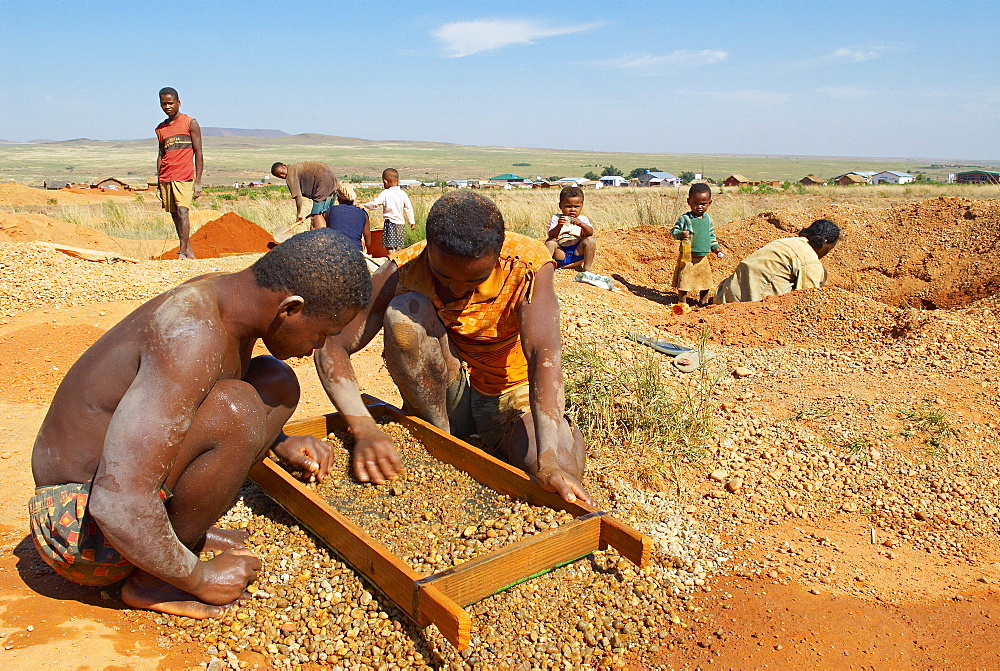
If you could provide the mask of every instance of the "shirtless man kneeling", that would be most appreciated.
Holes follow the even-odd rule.
[[[68,372],[56,393],[35,441],[31,463],[37,491],[29,502],[32,537],[39,555],[60,575],[79,584],[102,586],[127,578],[120,596],[128,606],[195,618],[214,617],[243,596],[245,587],[255,580],[261,563],[245,546],[246,532],[226,532],[212,526],[232,503],[251,466],[272,450],[279,459],[323,478],[330,466],[330,447],[311,437],[287,437],[281,430],[299,402],[299,386],[293,370],[279,359],[308,355],[347,325],[370,300],[371,280],[361,253],[341,234],[321,228],[291,238],[241,272],[197,277],[147,302],[117,324],[88,349]],[[250,357],[256,340],[261,339],[273,356]],[[198,561],[201,550],[223,550],[211,560]]]

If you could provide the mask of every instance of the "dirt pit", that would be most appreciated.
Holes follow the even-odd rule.
[[[960,307],[1000,291],[1000,202],[941,197],[935,199],[874,209],[839,204],[800,209],[784,208],[737,220],[717,229],[717,236],[727,249],[724,259],[710,259],[716,282],[730,274],[742,259],[774,239],[793,236],[816,219],[830,219],[842,229],[841,243],[822,261],[829,272],[828,287],[837,287],[894,307],[904,306],[927,309]],[[615,230],[599,232],[598,271],[614,276],[650,300],[672,302],[671,279],[677,256],[677,244],[666,227],[643,226],[626,232]]]

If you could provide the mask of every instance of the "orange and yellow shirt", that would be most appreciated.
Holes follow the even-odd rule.
[[[534,274],[547,263],[554,263],[542,242],[508,231],[499,257],[491,275],[471,296],[446,303],[437,295],[435,280],[424,252],[426,245],[424,240],[393,255],[399,274],[399,291],[415,291],[427,297],[433,304],[448,333],[451,342],[468,366],[470,385],[482,395],[496,396],[528,382],[528,369],[520,338],[520,307],[524,301],[531,302]]]

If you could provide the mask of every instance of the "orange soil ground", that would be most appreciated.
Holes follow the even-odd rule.
[[[967,325],[996,325],[1000,301],[988,298],[1000,285],[1000,207],[1000,203],[941,199],[876,211],[842,206],[765,213],[731,224],[717,233],[729,248],[728,257],[713,265],[719,279],[745,255],[769,240],[793,234],[816,217],[831,218],[845,229],[844,240],[827,261],[834,290],[791,295],[753,304],[710,308],[674,318],[662,306],[674,301],[668,287],[677,248],[664,229],[650,227],[601,233],[597,272],[615,276],[626,290],[612,295],[558,276],[564,328],[573,335],[599,327],[604,308],[691,342],[706,325],[714,331],[709,346],[783,351],[810,345],[828,348],[834,362],[908,331],[921,331],[935,342],[984,353],[983,371],[1000,361],[994,332]],[[710,591],[694,597],[687,621],[663,630],[655,662],[666,667],[781,668],[998,668],[1000,664],[1000,552],[995,532],[970,534],[967,542],[978,561],[899,550],[899,555],[867,545],[868,522],[845,522],[834,515],[785,519],[779,524],[766,525],[732,504],[733,525],[725,534],[738,559],[757,555],[748,538],[769,548],[799,542],[805,533],[824,534],[841,545],[830,557],[845,575],[864,574],[859,591],[833,586],[812,592],[789,571],[769,575],[735,570],[709,579]],[[99,590],[74,586],[34,567],[23,506],[31,490],[30,445],[61,376],[84,349],[141,301],[129,300],[67,305],[46,305],[0,318],[0,412],[6,413],[6,432],[0,443],[0,543],[0,636],[9,668],[192,668],[207,658],[196,645],[165,650],[155,643],[155,631],[122,617],[117,600]],[[949,412],[969,420],[970,431],[993,436],[982,444],[984,458],[996,462],[995,443],[999,421],[996,373],[925,375],[938,362],[933,346],[925,358],[897,366],[889,378],[872,376],[894,360],[865,359],[863,366],[831,378],[761,380],[744,393],[728,388],[723,404],[743,403],[776,415],[789,409],[792,397],[840,398],[901,391],[879,387],[890,383],[947,399]],[[358,354],[356,366],[363,389],[392,402],[399,402],[374,346]],[[303,383],[303,399],[296,418],[326,412],[329,406],[308,360],[292,363]],[[694,516],[729,511],[730,500],[697,483],[706,503],[692,503]],[[898,306],[954,308],[957,312],[916,313]],[[77,234],[99,248],[100,235],[80,230]]]

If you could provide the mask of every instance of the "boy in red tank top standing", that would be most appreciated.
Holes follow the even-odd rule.
[[[203,169],[202,137],[200,127],[196,120],[180,112],[181,105],[177,91],[167,86],[159,91],[160,107],[168,117],[155,128],[159,146],[157,169],[160,196],[164,209],[170,213],[179,238],[178,259],[191,259],[195,258],[189,239],[190,228],[188,215],[193,199],[200,195]]]

